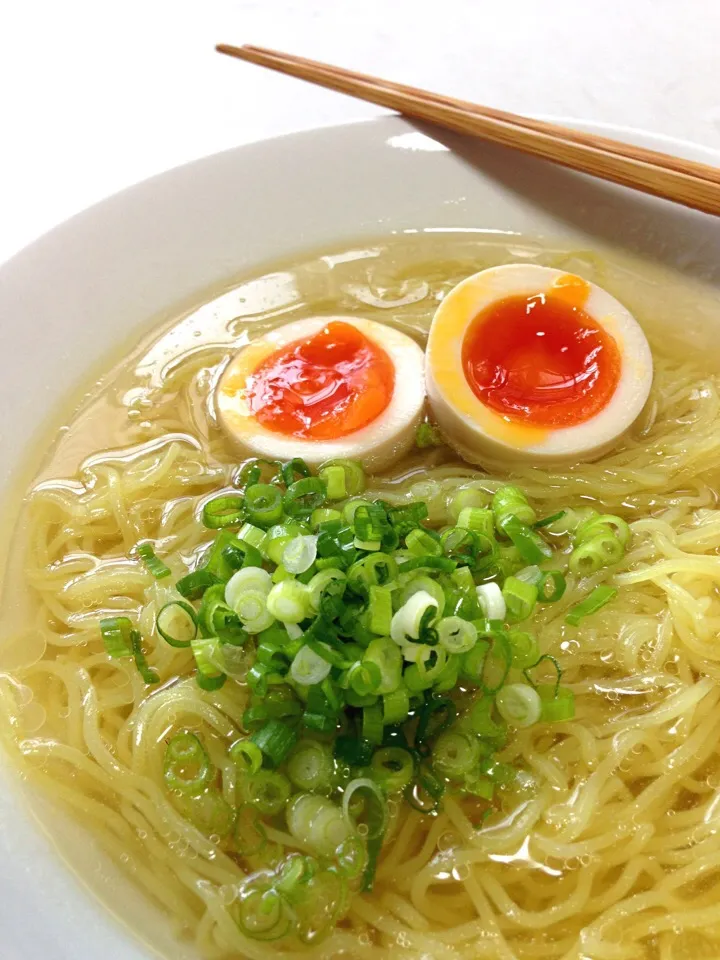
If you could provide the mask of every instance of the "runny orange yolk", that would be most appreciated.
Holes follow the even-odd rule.
[[[395,376],[394,365],[385,351],[351,324],[332,320],[314,336],[291,343],[267,357],[247,380],[246,399],[256,420],[267,429],[284,435],[313,440],[335,440],[346,436],[370,424],[386,409],[393,395]]]
[[[512,296],[492,304],[474,319],[465,336],[462,352],[463,369],[470,387],[483,404],[512,420],[540,427],[565,428],[584,423],[603,409],[611,399],[617,387],[621,371],[621,356],[615,340],[581,308],[568,292],[560,290],[531,296]]]

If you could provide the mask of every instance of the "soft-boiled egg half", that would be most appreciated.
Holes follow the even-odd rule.
[[[447,439],[468,461],[481,463],[484,457],[545,460],[590,459],[606,451],[634,422],[647,400],[653,373],[651,352],[643,331],[628,310],[604,289],[575,275],[532,264],[510,264],[484,270],[460,282],[445,296],[432,321],[426,357],[426,388],[436,419]]]
[[[351,317],[319,317],[292,322],[267,333],[240,349],[230,361],[219,382],[216,394],[216,409],[221,425],[243,451],[272,460],[304,459],[311,466],[332,458],[351,458],[361,461],[368,470],[383,469],[411,448],[425,399],[424,356],[420,347],[405,334],[373,321]]]

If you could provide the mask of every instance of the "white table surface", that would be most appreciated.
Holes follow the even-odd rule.
[[[378,108],[214,54],[215,42],[250,42],[302,54],[520,112],[589,119],[651,130],[720,148],[720,0],[364,0],[0,0],[0,262],[42,233],[79,210],[124,187],[163,170],[222,149],[287,132],[371,117],[381,112]]]

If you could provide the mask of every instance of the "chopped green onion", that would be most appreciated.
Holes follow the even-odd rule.
[[[227,675],[224,673],[220,673],[215,676],[207,676],[199,672],[196,675],[196,681],[199,687],[206,691],[214,691],[220,689],[225,683],[227,679]]]
[[[168,790],[191,796],[201,794],[210,783],[215,773],[208,754],[199,738],[193,733],[185,731],[177,733],[168,742],[164,756],[163,777]]]
[[[523,525],[532,525],[536,520],[536,515],[523,492],[515,486],[507,485],[499,488],[495,493],[492,500],[492,507],[496,526],[499,532],[505,532],[506,521],[510,518],[514,518]]]
[[[197,668],[200,674],[205,677],[212,678],[223,672],[220,662],[220,640],[216,637],[195,637],[191,642],[191,647]]]
[[[434,425],[428,422],[422,422],[417,426],[415,437],[415,444],[420,449],[439,446],[443,443],[442,437],[438,428]]]
[[[383,710],[379,703],[363,707],[362,720],[362,733],[363,739],[371,743],[376,744],[382,743],[384,722],[383,719]]]
[[[291,793],[291,787],[287,777],[275,771],[261,770],[254,774],[244,777],[240,783],[241,788],[245,801],[264,814],[275,815],[283,809]]]
[[[314,510],[323,505],[326,498],[326,490],[324,482],[317,477],[308,477],[297,481],[288,488],[283,499],[284,510],[290,517],[309,517]]]
[[[345,468],[339,465],[329,465],[319,471],[319,478],[326,484],[327,494],[327,499],[334,501],[345,499],[348,495]]]
[[[288,579],[274,585],[267,596],[266,603],[267,612],[271,617],[284,623],[299,623],[307,618],[310,614],[310,605],[306,586],[292,579]]]
[[[513,576],[509,576],[505,580],[502,590],[502,594],[506,607],[506,616],[509,621],[516,622],[526,619],[531,615],[536,605],[538,594],[538,587]]]
[[[428,531],[417,526],[406,535],[406,548],[412,555],[417,557],[428,556],[440,556],[442,553],[442,545],[439,539]]]
[[[512,683],[506,685],[499,690],[495,698],[496,707],[501,717],[508,723],[520,728],[528,727],[538,722],[541,716],[541,698],[534,688],[528,684],[518,683]]]
[[[310,524],[315,531],[321,524],[334,521],[342,521],[343,515],[341,511],[330,508],[318,508],[312,512],[310,519]]]
[[[242,542],[246,542],[257,549],[259,552],[263,551],[266,538],[266,530],[249,522],[245,522],[237,534],[238,539]]]
[[[171,570],[163,561],[156,556],[153,546],[149,543],[142,543],[137,546],[136,551],[149,573],[156,579],[162,579],[171,575]]]
[[[290,673],[294,681],[302,686],[312,686],[319,683],[329,675],[332,666],[327,660],[320,656],[309,646],[305,645],[293,659],[290,669]]]
[[[472,773],[464,776],[463,786],[464,792],[476,797],[489,801],[493,799],[495,789],[495,785],[489,777],[476,773]],[[491,807],[487,812],[491,812]]]
[[[446,604],[446,596],[445,592],[439,583],[430,577],[413,571],[409,576],[408,581],[403,588],[399,597],[399,606],[402,607],[417,593],[424,592],[430,595],[436,602],[439,617],[444,613]]]
[[[556,678],[554,688],[555,693],[559,689],[562,676],[562,671],[558,662],[554,657],[548,654],[542,654],[535,663],[524,669],[523,673],[528,682],[534,687],[538,687],[539,683],[534,680],[530,673],[530,671],[535,669],[544,663],[550,663],[556,674]]]
[[[305,573],[313,564],[317,556],[317,536],[311,535],[301,535],[292,539],[284,548],[282,556],[282,564],[289,573],[296,574]]]
[[[426,504],[422,502],[416,502],[400,507],[392,507],[388,512],[388,519],[391,525],[396,531],[400,537],[405,536],[412,530],[420,526],[423,520],[428,517],[428,510]]]
[[[398,686],[395,690],[383,695],[382,699],[383,721],[384,725],[393,725],[402,723],[408,718],[410,707],[410,703],[409,692],[405,686]]]
[[[589,596],[569,609],[565,618],[566,622],[576,627],[582,619],[587,616],[597,612],[617,595],[617,589],[604,585],[596,587]]]
[[[330,790],[335,768],[331,747],[316,740],[305,739],[299,741],[292,750],[287,762],[287,774],[292,783],[300,789],[315,793]]]
[[[378,785],[368,778],[356,778],[346,786],[343,796],[343,815],[346,821],[352,827],[353,833],[357,831],[358,823],[351,813],[358,798],[363,800],[363,822],[366,829],[366,836],[368,863],[364,873],[362,888],[363,892],[370,892],[373,887],[376,866],[387,826],[388,812],[387,803]]]
[[[344,459],[334,459],[326,462],[319,468],[318,475],[324,480],[324,471],[333,467],[341,467],[345,473],[345,488],[346,492],[341,499],[345,496],[352,497],[361,494],[365,488],[365,474],[360,464],[355,461]],[[331,500],[336,498],[329,497]]]
[[[354,879],[361,875],[367,868],[367,851],[364,843],[359,836],[350,836],[340,844],[336,852],[338,867],[348,879]]]
[[[238,615],[248,633],[256,634],[269,627],[275,618],[268,612],[267,605],[268,595],[273,588],[270,574],[261,568],[247,567],[236,572],[225,587],[225,600],[229,607]]]
[[[380,785],[386,793],[390,794],[399,792],[405,789],[414,778],[415,766],[412,755],[408,750],[398,747],[385,747],[375,751],[370,764],[370,774]]]
[[[476,738],[463,732],[450,730],[441,733],[435,742],[432,752],[432,763],[434,768],[443,775],[456,779],[460,779],[477,765],[480,755],[480,747]]]
[[[190,646],[192,640],[197,636],[198,620],[194,608],[188,603],[184,601],[173,601],[164,605],[159,611],[156,618],[156,628],[162,639],[172,646],[178,648],[185,648]]]
[[[457,489],[450,500],[448,507],[448,511],[451,517],[456,521],[463,509],[467,507],[484,508],[488,506],[490,499],[489,495],[479,487],[471,483],[466,486],[462,486]]]
[[[461,659],[461,655],[455,654],[450,654],[447,658],[446,664],[434,681],[433,686],[434,691],[439,693],[450,691],[456,686],[458,682]]]
[[[310,848],[317,856],[332,857],[337,849],[354,831],[352,826],[339,807],[326,797],[308,793],[300,793],[287,805],[285,813],[289,831],[302,845]]]
[[[246,488],[245,495],[245,505],[249,521],[254,525],[266,528],[279,523],[283,515],[283,497],[279,488],[271,484],[254,484]]]
[[[504,620],[507,612],[506,601],[502,591],[497,583],[492,582],[479,585],[476,588],[476,595],[481,608],[484,615],[487,619],[500,621]]]
[[[383,638],[376,638],[371,641],[366,650],[363,657],[363,662],[376,666],[380,673],[380,680],[376,692],[383,695],[392,693],[400,684],[401,680],[403,659],[402,654],[397,644],[390,640]]]
[[[457,561],[447,557],[435,556],[422,556],[403,560],[401,568],[401,572],[404,574],[414,570],[423,569],[433,570],[444,573],[451,573],[457,568]]]
[[[439,642],[449,653],[458,654],[467,652],[475,645],[477,638],[477,628],[471,623],[459,617],[453,616],[441,619],[437,626],[438,638]]]
[[[303,724],[311,729],[326,733],[332,733],[337,729],[339,708],[343,705],[337,699],[331,685],[331,681],[329,677],[321,683],[309,687],[307,695],[306,709],[303,715]]]
[[[199,599],[204,593],[207,588],[221,582],[219,578],[208,570],[201,568],[194,571],[177,581],[176,588],[181,595],[189,600]]]
[[[229,531],[221,531],[218,535],[208,556],[205,568],[218,576],[223,580],[228,580],[235,571],[244,567],[262,567],[263,558],[259,550],[250,543],[233,536]]]
[[[520,570],[513,575],[519,580],[531,584],[537,587],[541,584],[544,574],[537,565],[530,565]]]
[[[156,671],[149,667],[142,648],[141,636],[140,632],[136,630],[132,630],[130,636],[132,646],[132,650],[136,666],[144,682],[149,685],[159,683],[160,679]]]
[[[557,570],[543,571],[542,579],[538,586],[538,599],[544,603],[550,603],[555,602],[561,599],[565,592],[567,585],[565,578],[561,572]]]
[[[317,614],[321,612],[324,599],[329,599],[336,595],[341,598],[344,591],[347,578],[345,572],[336,568],[327,568],[314,575],[306,587],[308,599],[311,611]],[[338,587],[330,588],[330,584],[338,584]]]
[[[397,576],[398,570],[396,562],[392,557],[383,553],[377,552],[368,555],[352,564],[348,571],[348,580],[353,588],[363,595],[367,594],[371,585],[385,585],[393,582]]]
[[[425,590],[420,590],[412,595],[394,615],[391,624],[391,637],[397,643],[403,643],[409,638],[419,640],[423,628],[430,626],[437,620],[439,613],[438,601]]]
[[[535,522],[532,525],[535,530],[551,526],[564,518],[566,514],[565,509]]]
[[[296,480],[310,476],[310,469],[303,459],[299,458],[295,458],[281,465],[281,474],[284,482],[287,487],[291,486]]]
[[[392,617],[392,591],[390,587],[384,586],[371,585],[369,589],[369,600],[368,604],[369,618],[369,628],[372,632],[381,636],[387,636],[390,632]]]
[[[220,529],[231,526],[238,526],[242,524],[245,518],[245,501],[243,497],[238,495],[226,495],[212,499],[204,504],[202,512],[202,522],[208,529]]]
[[[291,521],[286,523],[273,525],[263,534],[262,545],[262,550],[266,557],[271,560],[274,564],[279,565],[283,563],[283,555],[285,547],[296,537],[306,532],[305,525],[295,521]]]
[[[574,548],[569,560],[569,568],[575,574],[582,577],[592,575],[607,566],[617,562],[622,558],[624,551],[622,543],[607,527],[605,532],[601,532],[590,539],[582,542]]]
[[[271,483],[276,482],[282,479],[282,466],[280,462],[266,459],[256,458],[248,461],[243,465],[238,474],[235,484],[241,489],[256,484],[260,481]]]
[[[334,756],[341,763],[353,767],[366,766],[371,760],[374,750],[374,745],[356,735],[339,735],[335,741],[334,750]]]
[[[418,721],[415,736],[415,748],[425,755],[430,752],[427,741],[451,726],[457,716],[457,708],[450,698],[440,698],[426,693],[424,702],[417,711]]]
[[[229,753],[230,758],[240,769],[242,773],[256,773],[262,767],[263,755],[261,749],[252,739],[242,739],[234,743],[231,747]]]
[[[350,688],[356,693],[361,696],[378,693],[382,678],[379,667],[371,661],[357,661],[347,670],[347,682]]]
[[[541,721],[546,722],[561,722],[573,719],[575,713],[574,694],[569,688],[558,686],[541,684],[536,688],[541,700]]]
[[[460,511],[455,525],[459,528],[473,531],[489,542],[494,541],[494,531],[493,514],[491,510],[486,508],[472,507],[465,507]]]
[[[574,536],[576,545],[592,539],[597,535],[610,532],[618,539],[623,549],[627,546],[631,536],[629,525],[618,516],[607,514],[603,515],[593,515],[577,526]]]
[[[524,524],[516,516],[510,516],[503,522],[502,530],[509,538],[517,549],[523,560],[530,564],[540,563],[552,556],[552,548],[543,538],[530,527]]]
[[[198,613],[198,621],[205,636],[217,636],[222,642],[236,646],[242,646],[247,642],[248,636],[238,616],[225,602],[225,586],[221,584],[208,588],[204,593]]]
[[[475,701],[468,715],[469,726],[479,737],[495,738],[504,736],[506,732],[505,726],[495,721],[493,714],[495,704],[493,697],[484,695],[479,699]]]
[[[536,663],[539,655],[538,645],[536,639],[529,633],[518,630],[510,630],[508,634],[508,639],[512,652],[512,664],[514,668],[522,669]]]
[[[445,789],[445,783],[437,777],[429,763],[425,762],[419,765],[415,783],[406,787],[405,798],[411,807],[422,814],[434,814],[440,806],[440,801]]]
[[[133,657],[132,635],[133,628],[131,620],[123,615],[100,619],[100,630],[107,654],[114,658]]]
[[[254,733],[251,738],[252,742],[258,747],[273,766],[279,766],[290,752],[297,741],[297,732],[285,722],[274,719],[269,721],[259,730]]]

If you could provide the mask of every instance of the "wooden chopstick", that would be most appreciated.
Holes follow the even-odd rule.
[[[663,153],[632,146],[609,138],[579,132],[558,125],[519,116],[294,56],[252,46],[237,47],[218,44],[219,52],[282,72],[377,104],[458,132],[470,134],[544,158],[576,170],[716,215],[720,215],[720,170],[708,165],[685,160]]]

